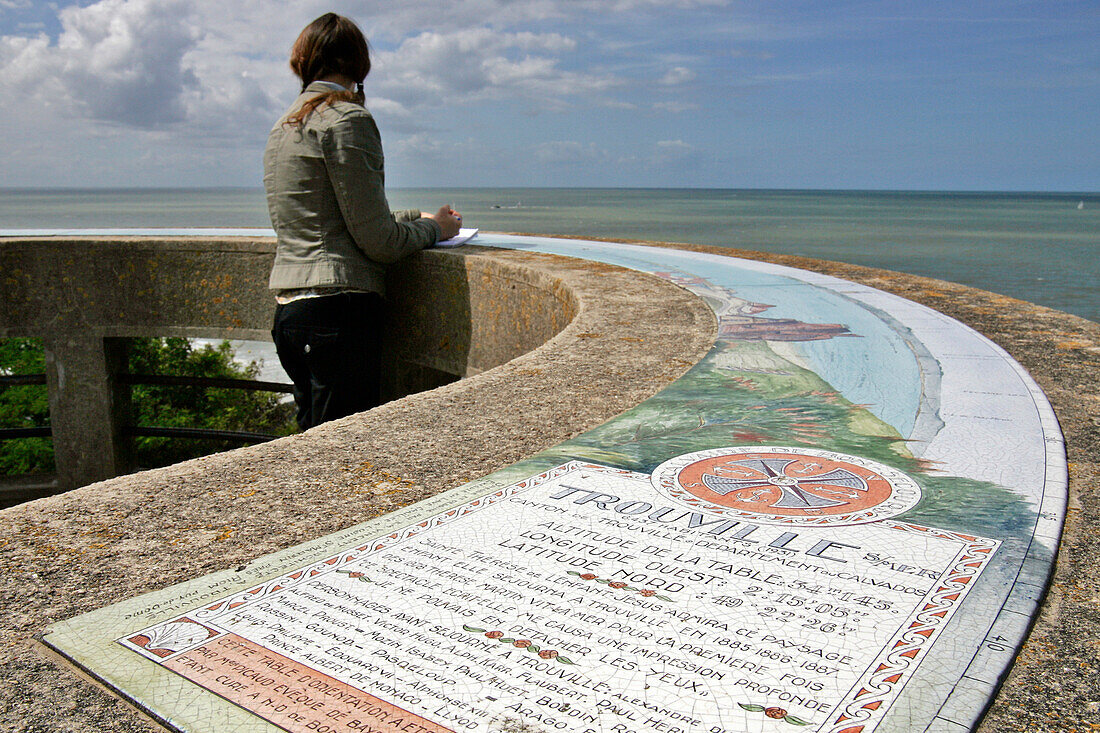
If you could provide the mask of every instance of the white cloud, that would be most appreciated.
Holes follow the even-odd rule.
[[[37,174],[73,184],[74,169],[94,170],[96,165],[139,178],[144,160],[158,184],[168,186],[182,161],[201,178],[201,166],[237,166],[236,178],[212,177],[213,183],[254,181],[258,178],[258,161],[269,127],[298,91],[286,61],[291,43],[305,23],[331,9],[356,19],[371,39],[376,67],[367,81],[368,104],[386,131],[387,151],[407,136],[421,133],[450,141],[461,128],[449,129],[447,124],[478,125],[490,108],[513,120],[516,115],[599,107],[610,111],[635,109],[629,71],[592,60],[609,51],[588,31],[585,17],[614,18],[614,13],[663,12],[723,3],[727,0],[455,0],[442,12],[436,0],[303,0],[277,7],[269,0],[100,0],[79,6],[75,0],[61,0],[54,32],[28,26],[0,37],[0,104],[21,114],[8,120],[0,155],[10,159],[48,129],[52,146],[36,153]],[[549,143],[537,153],[545,160],[602,159],[592,146]],[[674,62],[666,80],[685,82],[692,72]],[[0,13],[25,7],[25,0],[0,0]],[[81,168],[68,162],[77,157],[95,162]],[[422,151],[429,150],[418,137],[410,139]]]
[[[399,102],[411,111],[434,108],[444,104],[474,104],[490,99],[522,99],[537,108],[557,108],[567,98],[598,93],[616,84],[616,80],[607,74],[591,74],[565,70],[560,67],[560,56],[575,50],[576,41],[555,33],[499,32],[485,26],[445,32],[425,31],[402,42],[396,50],[377,54],[377,73],[367,82],[389,99]]]
[[[683,140],[677,139],[675,140],[666,140],[658,141],[656,144],[659,150],[667,152],[689,152],[695,149],[692,146],[686,143]]]
[[[534,159],[541,164],[566,164],[606,162],[610,160],[609,153],[593,143],[583,143],[575,141],[551,141],[534,146]]]
[[[656,142],[656,147],[653,158],[655,163],[660,164],[667,164],[672,162],[681,161],[689,158],[696,152],[696,148],[680,139],[674,140],[664,140]]]
[[[203,129],[238,128],[261,118],[270,121],[293,96],[295,86],[286,62],[289,46],[302,26],[327,8],[318,1],[296,3],[291,12],[275,18],[269,2],[243,0],[229,7],[217,0],[101,0],[85,7],[69,6],[58,12],[62,30],[53,40],[45,34],[0,37],[0,96],[35,100],[43,108],[75,117],[150,130],[181,121]],[[503,18],[514,22],[566,14],[566,3],[548,0],[464,0],[442,17],[432,1],[414,0],[394,6],[377,2],[354,2],[340,9],[397,37],[393,50],[375,51],[375,69],[368,88],[376,108],[395,112],[407,119],[441,104],[476,104],[491,99],[521,99],[533,109],[560,109],[573,97],[598,94],[617,84],[613,75],[563,69],[562,59],[576,53],[577,41],[562,34],[498,30]],[[411,35],[399,36],[396,28],[426,28]],[[633,6],[649,0],[629,0]]]
[[[656,111],[676,114],[691,111],[699,110],[699,104],[688,102],[677,102],[665,101],[663,102],[655,102],[651,107]]]
[[[53,40],[43,33],[32,36],[11,35],[0,38],[0,98],[18,97],[52,113],[139,129],[155,129],[184,122],[205,130],[238,127],[256,113],[268,120],[283,106],[265,90],[287,78],[285,49],[279,48],[277,60],[259,44],[272,33],[263,31],[263,19],[271,13],[256,13],[254,24],[241,24],[232,11],[211,0],[102,0],[84,7],[73,5],[57,11],[61,30]]]
[[[660,80],[660,84],[672,86],[682,84],[692,81],[696,78],[696,73],[690,69],[680,66],[669,69]]]
[[[54,44],[42,33],[32,39],[5,37],[2,76],[11,80],[23,94],[46,96],[56,103],[67,104],[93,119],[144,127],[180,120],[185,114],[180,99],[184,91],[197,83],[197,79],[182,63],[184,55],[196,42],[196,32],[187,1],[179,0],[105,0],[83,8],[71,6],[58,12],[62,30]]]

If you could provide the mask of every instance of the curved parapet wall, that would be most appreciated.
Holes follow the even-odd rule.
[[[89,338],[140,336],[173,336],[247,338],[268,338],[274,303],[265,286],[274,251],[272,240],[214,238],[54,237],[0,240],[0,265],[4,269],[5,309],[0,325],[0,336],[40,336],[57,332],[59,338],[73,338],[85,331]]]
[[[4,307],[0,314],[0,336],[40,337],[44,342],[59,490],[72,488],[128,472],[127,449],[120,431],[125,420],[125,399],[114,379],[126,363],[122,338],[144,336],[174,336],[269,340],[274,303],[266,284],[273,255],[273,241],[259,238],[84,238],[0,239],[0,270],[3,274]],[[523,259],[471,248],[461,251],[426,251],[390,269],[390,341],[385,347],[386,393],[393,399],[491,369],[543,344],[574,318],[578,305],[571,289],[555,276]]]
[[[273,240],[262,238],[145,237],[81,238],[0,239],[0,269],[3,273],[4,310],[0,320],[0,337],[87,331],[101,338],[151,335],[269,340],[274,301],[266,285],[274,250]],[[481,372],[537,347],[558,332],[574,317],[577,303],[561,280],[530,264],[538,259],[488,255],[492,251],[470,246],[462,250],[427,250],[390,268],[388,278],[393,328],[406,335],[398,349],[399,355],[458,376]]]
[[[533,342],[555,332],[529,309],[512,304],[516,322],[494,324],[505,348],[469,362],[476,375],[288,438],[95,484],[0,511],[0,598],[0,633],[5,684],[0,687],[0,729],[17,728],[33,721],[45,728],[121,732],[163,730],[116,697],[80,680],[76,670],[43,660],[44,648],[31,641],[47,623],[229,566],[239,567],[262,555],[324,536],[492,472],[618,415],[673,382],[712,346],[715,334],[714,314],[695,296],[663,280],[621,268],[543,254],[468,247],[455,253],[425,252],[424,260],[455,271],[471,270],[472,291],[514,298],[527,287],[538,287],[570,321],[544,344],[489,370],[489,362],[525,350],[517,331],[537,334]],[[234,253],[247,243],[231,241],[219,245]],[[244,248],[271,248],[262,241]],[[168,242],[186,249],[194,243]],[[252,278],[262,292],[266,282]]]
[[[966,729],[975,723],[1035,611],[1058,534],[1061,506],[1057,427],[1033,381],[996,347],[941,315],[853,284],[741,261],[727,267],[722,253],[683,259],[664,252],[512,237],[500,242],[516,248],[562,249],[656,271],[701,295],[722,320],[714,351],[674,387],[610,423],[505,471],[380,519],[250,563],[264,548],[234,544],[260,538],[285,547],[302,520],[332,522],[344,506],[367,518],[360,496],[384,511],[386,498],[430,494],[462,478],[446,468],[477,463],[487,446],[498,453],[556,414],[568,430],[576,411],[616,398],[606,386],[663,362],[693,360],[692,352],[665,347],[688,334],[645,331],[644,325],[666,317],[638,298],[608,322],[585,322],[584,298],[575,322],[541,349],[473,379],[403,400],[289,440],[278,461],[241,472],[252,449],[188,464],[205,469],[174,474],[183,512],[138,485],[109,482],[108,510],[147,515],[149,531],[180,544],[163,558],[133,535],[102,556],[104,569],[122,570],[92,606],[210,568],[241,566],[52,627],[48,642],[160,715],[187,716],[198,729],[255,721],[242,708],[275,721],[260,702],[218,687],[202,639],[226,634],[222,664],[249,666],[266,629],[304,601],[356,611],[290,587],[323,574],[324,591],[398,605],[404,612],[363,623],[393,632],[373,635],[370,654],[395,665],[388,675],[447,674],[448,658],[433,635],[488,651],[514,640],[488,630],[483,640],[456,641],[502,623],[508,632],[531,634],[491,663],[508,667],[511,653],[534,662],[522,666],[570,684],[574,703],[514,703],[511,726],[568,711],[564,726],[627,730],[667,730],[671,718],[704,717],[710,730],[764,730],[764,725],[813,723],[814,730]],[[64,511],[93,512],[86,502],[61,507],[65,498],[92,494],[94,487],[31,505],[40,511],[20,516],[25,540],[5,558],[51,569],[51,585],[96,568],[87,557],[56,564],[34,556],[88,544]],[[449,705],[423,709],[405,687],[391,689],[432,729],[490,704],[462,702],[488,678],[448,691]],[[185,548],[202,503],[234,517],[263,498],[276,499],[247,526],[207,524],[192,553]],[[571,382],[542,382],[565,363],[551,351],[569,337],[576,352],[610,337],[613,341],[571,363]],[[493,562],[494,599],[479,601],[475,585],[453,585],[483,562]],[[331,672],[325,687],[356,701],[339,662],[308,657]],[[157,579],[135,578],[119,561],[128,548],[140,551],[135,568],[158,567]],[[274,634],[273,644],[297,660],[306,637]],[[522,686],[493,686],[485,700],[524,698]],[[240,707],[215,705],[182,678],[214,690]],[[328,619],[319,633],[331,640],[357,624]],[[456,625],[470,603],[485,603],[494,613]],[[387,656],[395,645],[420,660],[401,667]],[[443,623],[425,633],[401,628],[424,623],[411,609]],[[644,343],[623,363],[605,348]],[[369,458],[352,470],[340,458],[350,447]],[[590,600],[553,603],[566,586]],[[387,587],[391,574],[423,589]],[[845,381],[844,365],[873,379]],[[271,656],[271,670],[301,663]],[[5,594],[29,595],[16,577]],[[526,621],[503,621],[521,603]],[[877,406],[851,402],[862,394],[878,397]],[[554,615],[573,613],[579,619],[563,627]],[[555,572],[557,562],[593,572]],[[305,726],[304,709],[283,722]],[[29,658],[16,654],[21,683]],[[536,379],[535,391],[507,389]],[[317,460],[336,458],[335,475]],[[59,713],[22,714],[44,722]],[[491,662],[458,654],[466,665]],[[605,558],[604,568],[577,553]],[[997,300],[969,291],[979,304]],[[933,290],[928,280],[902,279]]]

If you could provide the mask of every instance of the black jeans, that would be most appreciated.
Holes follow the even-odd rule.
[[[385,301],[378,293],[345,293],[336,295],[308,298],[277,306],[272,335],[281,364],[293,382],[298,424],[302,431],[324,422],[363,411],[380,404],[380,355],[385,316]]]

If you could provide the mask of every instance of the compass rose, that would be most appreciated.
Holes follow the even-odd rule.
[[[771,447],[731,447],[687,454],[667,461],[655,470],[651,480],[660,491],[681,502],[711,513],[746,517],[754,521],[814,525],[863,523],[899,514],[913,507],[920,498],[920,489],[909,477],[893,468],[859,457],[803,448]]]
[[[751,458],[738,461],[731,461],[715,469],[715,473],[704,473],[701,477],[703,484],[712,491],[723,496],[748,490],[775,487],[781,495],[771,506],[778,508],[803,509],[819,509],[846,505],[860,496],[856,492],[868,492],[867,482],[846,468],[836,468],[826,473],[812,476],[792,476],[787,474],[787,470],[807,472],[807,467],[798,468],[800,461],[789,458]],[[738,478],[720,474],[757,474]]]

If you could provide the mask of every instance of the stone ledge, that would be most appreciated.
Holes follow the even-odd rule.
[[[29,637],[48,623],[353,524],[529,455],[541,439],[552,445],[598,421],[603,402],[641,399],[616,392],[629,379],[641,379],[654,392],[700,352],[653,351],[659,343],[614,342],[642,335],[629,326],[635,320],[675,318],[678,311],[636,313],[640,294],[636,289],[611,310],[594,314],[582,297],[577,320],[543,348],[469,380],[400,401],[283,443],[278,457],[250,471],[221,455],[107,483],[0,513],[5,535],[2,596],[5,682],[0,720],[17,730],[158,730],[156,725],[106,693],[73,679],[72,672],[35,651]],[[980,730],[989,732],[1090,730],[1095,723],[1100,692],[1100,604],[1100,538],[1089,531],[1100,524],[1100,324],[1032,304],[951,283],[882,270],[788,256],[685,245],[659,245],[768,261],[846,278],[926,304],[973,327],[1002,346],[1034,376],[1055,408],[1066,436],[1070,465],[1070,506],[1054,581],[1037,624]],[[550,257],[567,269],[590,271],[589,288],[619,287],[617,268]],[[599,363],[601,358],[623,359],[631,353],[665,362],[662,370],[609,374],[635,364]],[[577,373],[560,395],[543,391],[545,373],[559,366]],[[145,538],[148,521],[167,509],[166,522],[178,522],[171,537]],[[338,457],[330,473],[319,477],[310,456],[321,452]],[[284,522],[284,531],[272,537],[256,520],[258,510]],[[684,321],[698,336],[713,328],[707,313]],[[501,419],[489,438],[478,443],[485,413]],[[218,505],[216,518],[202,519],[203,501]],[[300,486],[329,491],[322,496],[297,494]],[[559,420],[548,437],[544,418]],[[604,413],[609,418],[624,408],[611,406]],[[170,499],[157,494],[166,488],[176,492]],[[501,251],[502,256],[529,257],[533,255]],[[473,452],[486,444],[492,456]]]
[[[0,690],[0,728],[18,730],[140,731],[161,729],[157,724],[102,688],[77,680],[77,673],[47,653],[32,637],[52,622],[227,567],[342,529],[492,472],[616,416],[674,381],[713,346],[716,325],[712,311],[694,295],[661,279],[617,267],[548,255],[496,249],[469,253],[505,269],[529,269],[533,278],[564,290],[575,305],[576,317],[559,333],[537,349],[473,377],[281,440],[98,483],[0,512],[0,637],[4,684]]]

